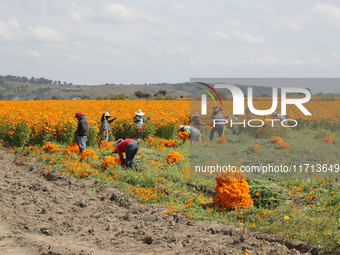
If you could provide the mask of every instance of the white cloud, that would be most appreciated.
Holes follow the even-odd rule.
[[[178,3],[176,3],[172,4],[167,10],[167,13],[171,15],[175,15],[177,17],[184,18],[186,15],[186,10],[184,6],[182,4]]]
[[[297,16],[291,17],[286,16],[284,17],[278,17],[277,19],[272,25],[275,29],[279,30],[283,29],[296,30],[303,30],[306,26],[308,22],[301,16]]]
[[[271,6],[266,4],[261,4],[257,5],[260,9],[266,12],[273,13],[271,12],[276,12],[278,9],[279,8],[275,6]]]
[[[180,46],[179,49],[180,52],[183,53],[189,53],[189,51],[186,47],[182,46]]]
[[[277,64],[279,62],[274,56],[270,54],[271,55],[265,55],[264,57],[258,58],[253,58],[249,60],[240,60],[239,62],[243,64],[250,65],[258,66],[259,65],[270,65]]]
[[[3,22],[0,22],[0,39],[2,39],[6,41],[9,41],[13,39],[13,37],[10,27],[8,26],[9,25]]]
[[[340,62],[340,58],[337,54],[333,52],[331,55],[332,58]]]
[[[27,54],[36,58],[40,58],[41,57],[40,53],[35,50],[27,50],[27,52],[26,50]]]
[[[190,60],[190,65],[197,68],[202,69],[203,69],[203,66],[199,63],[197,63],[201,61]]]
[[[115,3],[104,3],[103,5],[102,3],[100,14],[101,12],[101,16],[109,20],[114,20],[122,22],[138,20],[142,20],[150,22],[154,22],[155,20],[153,16],[149,13],[148,13],[141,9],[137,9],[133,7],[126,5]]]
[[[254,36],[250,34],[246,33],[241,33],[236,31],[231,33],[230,32],[230,37],[233,38],[234,38],[241,42],[248,44],[265,44],[265,41],[263,37],[259,36]]]
[[[309,8],[303,9],[297,14],[286,15],[282,15],[277,17],[276,21],[274,21],[272,25],[275,29],[279,30],[283,29],[296,30],[303,30],[308,28],[323,27],[333,27],[340,28],[340,6],[333,5],[319,2],[313,6]]]
[[[68,14],[69,17],[74,20],[80,22],[96,16],[97,14],[95,9],[85,5],[82,2],[79,6],[76,2],[72,2],[59,0],[55,3],[57,7],[61,9]]]
[[[7,24],[3,22],[0,22],[0,37],[8,41],[28,41],[33,39],[37,39],[43,42],[62,42],[66,40],[63,35],[60,31],[44,26],[30,27],[21,25],[15,17],[12,17]]]
[[[239,28],[242,27],[242,22],[238,20],[230,19],[231,18],[224,16],[226,17],[222,17],[222,21],[226,28],[231,29]]]
[[[259,36],[254,36],[250,34],[246,33],[242,33],[237,31],[225,33],[218,31],[210,31],[207,33],[215,38],[215,39],[228,41],[229,40],[236,40],[243,43],[248,44],[265,44],[265,41],[263,37]]]
[[[228,40],[229,38],[230,37],[226,34],[222,32],[218,31],[208,31],[208,34],[213,37],[220,40]]]
[[[337,27],[340,27],[340,7],[334,5],[318,2],[315,7],[315,11],[319,14],[320,19],[323,19],[329,23]]]
[[[36,27],[30,28],[30,32],[31,31],[33,36],[42,41],[47,42],[61,42],[65,41],[65,39],[61,32],[57,30],[52,29],[44,26],[40,26]]]
[[[285,59],[279,59],[274,57],[273,54],[269,54],[259,58],[252,58],[248,60],[240,60],[239,62],[246,65],[259,66],[270,66],[277,65],[296,66],[300,66],[304,65],[313,66],[321,66],[325,65],[324,61],[318,58],[315,58],[307,60],[303,60],[298,58],[294,58],[290,59],[289,58]]]

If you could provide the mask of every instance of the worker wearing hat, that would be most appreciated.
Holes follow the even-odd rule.
[[[196,140],[200,140],[200,136],[201,134],[199,130],[194,127],[188,126],[180,125],[178,131],[179,132],[183,132],[187,131],[188,132],[190,141],[190,145],[192,145],[193,146]],[[184,144],[185,140],[184,139],[182,144]]]
[[[110,117],[113,117],[108,113],[110,112],[104,112],[101,118],[101,126],[100,131],[102,134],[103,140],[108,141],[109,137],[110,129],[110,124],[117,118],[110,119]]]
[[[81,152],[85,151],[86,149],[86,141],[88,133],[88,123],[86,117],[87,116],[82,115],[82,113],[81,112],[77,112],[75,116],[76,119],[77,117],[78,123],[77,130],[74,132],[75,136],[77,139],[77,143]]]
[[[199,129],[202,124],[199,116],[198,112],[196,112],[192,115],[194,116],[188,121],[191,122],[195,125],[193,126]]]
[[[122,139],[118,139],[113,145],[113,149],[112,153],[117,153],[121,162],[121,165],[124,166],[128,168],[134,168],[135,164],[135,162],[134,158],[137,153],[139,149],[139,145],[138,142],[133,139],[128,139],[124,140]],[[125,153],[125,160],[123,154],[123,153]]]
[[[139,108],[137,112],[134,113],[136,114],[133,119],[135,126],[135,131],[137,136],[137,140],[141,140],[143,133],[143,125],[146,121],[144,117],[145,113],[143,113]]]

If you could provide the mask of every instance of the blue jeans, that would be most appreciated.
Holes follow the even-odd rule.
[[[132,141],[127,144],[125,151],[126,158],[125,159],[125,166],[128,167],[133,167],[135,164],[135,162],[134,158],[136,154],[139,149],[139,145],[136,141]]]
[[[82,152],[86,150],[86,142],[87,136],[78,136],[77,139],[77,143],[79,147],[81,153]]]
[[[109,131],[107,131],[103,133],[103,139],[104,141],[108,141],[109,137]]]
[[[141,129],[137,129],[136,127],[135,131],[137,136],[137,139],[141,139],[143,134],[143,130]]]

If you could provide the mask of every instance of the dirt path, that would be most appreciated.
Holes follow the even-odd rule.
[[[84,255],[97,254],[103,255],[110,254],[246,254],[305,254],[309,250],[310,254],[317,254],[317,249],[304,243],[298,242],[290,242],[286,244],[289,248],[280,244],[282,240],[274,237],[211,223],[193,221],[188,219],[183,214],[163,215],[163,206],[157,205],[142,206],[137,203],[128,202],[124,207],[120,206],[120,192],[112,187],[103,187],[94,192],[88,191],[95,180],[77,180],[73,178],[68,179],[58,174],[46,174],[45,171],[36,166],[30,171],[18,166],[23,163],[16,156],[0,150],[0,255],[10,254],[21,255],[33,254],[48,255],[80,254]]]

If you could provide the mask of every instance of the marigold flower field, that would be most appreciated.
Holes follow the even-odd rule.
[[[54,171],[69,177],[84,178],[94,178],[98,181],[93,190],[105,184],[113,185],[140,203],[150,203],[164,205],[163,214],[184,213],[190,218],[205,219],[237,225],[240,229],[244,228],[277,232],[287,240],[296,238],[317,244],[321,242],[335,249],[339,249],[340,209],[340,201],[339,178],[290,178],[278,180],[254,179],[243,176],[235,176],[211,178],[196,178],[191,175],[189,142],[182,141],[189,139],[187,132],[177,133],[179,125],[189,125],[189,118],[195,112],[200,112],[200,101],[176,100],[172,101],[126,100],[119,101],[107,100],[47,100],[45,101],[0,101],[0,137],[5,147],[15,145],[8,150],[28,159],[40,162],[47,172]],[[305,116],[293,106],[287,106],[287,118],[298,120],[297,128],[285,129],[279,126],[272,128],[268,125],[257,129],[227,127],[222,137],[218,138],[216,133],[211,143],[209,139],[212,103],[208,101],[208,114],[200,118],[205,125],[201,127],[201,139],[196,141],[195,145],[205,151],[214,151],[214,146],[238,167],[243,164],[259,164],[266,162],[285,165],[295,163],[302,159],[317,163],[338,163],[340,148],[339,143],[340,101],[321,101],[313,100],[304,105],[313,115]],[[145,113],[146,122],[143,128],[143,140],[139,142],[140,149],[136,156],[136,170],[121,168],[117,154],[112,154],[113,140],[120,138],[135,138],[133,117],[139,108]],[[77,121],[74,117],[79,110],[87,117],[90,128],[87,143],[87,149],[81,154],[72,134],[77,128]],[[103,112],[108,112],[117,119],[111,123],[110,140],[97,142],[100,126],[100,119]],[[270,109],[271,100],[255,100],[254,106],[259,109]],[[232,114],[232,101],[223,101],[223,115]],[[259,116],[245,115],[238,118],[248,120],[252,118],[265,120],[274,116]],[[211,159],[216,163],[220,158]]]

